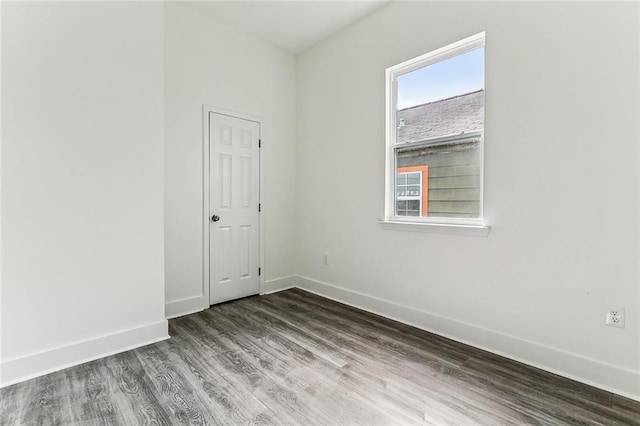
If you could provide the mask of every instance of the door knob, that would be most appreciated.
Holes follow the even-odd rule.
[[[220,219],[221,218],[217,215],[213,215],[211,218],[212,221],[215,222],[219,221]]]

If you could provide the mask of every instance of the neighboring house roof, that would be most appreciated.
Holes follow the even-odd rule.
[[[398,122],[397,143],[416,142],[435,137],[452,135],[484,129],[484,89],[473,92],[449,98],[398,110]]]

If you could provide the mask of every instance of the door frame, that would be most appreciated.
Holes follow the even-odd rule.
[[[203,109],[203,202],[202,208],[203,216],[203,280],[202,287],[204,299],[204,309],[208,309],[210,305],[210,222],[209,216],[210,212],[210,126],[209,113],[216,113],[259,123],[259,138],[260,142],[259,157],[259,188],[258,201],[262,208],[259,218],[259,254],[258,265],[261,270],[259,278],[259,294],[264,294],[265,272],[264,262],[265,238],[264,211],[264,173],[262,149],[265,130],[264,119],[259,116],[204,104]]]

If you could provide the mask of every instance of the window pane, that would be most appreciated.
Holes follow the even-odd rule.
[[[420,194],[420,185],[408,185],[406,188],[406,195],[409,196],[419,196]]]
[[[399,110],[449,98],[484,89],[484,46],[472,50],[401,75],[397,79],[397,106]],[[401,115],[398,121],[399,127],[410,125],[411,121]],[[445,136],[443,132],[437,136]]]
[[[420,177],[421,179],[420,173],[408,173],[406,174],[407,184],[420,184]]]
[[[396,210],[398,211],[395,213],[399,216],[420,216],[420,200],[397,200]]]
[[[427,195],[421,198],[427,205],[427,217],[480,218],[480,196],[481,192],[480,183],[480,141],[478,137],[470,139],[466,139],[436,145],[416,147],[408,146],[395,149],[397,168],[424,166],[427,170]],[[397,196],[413,197],[420,194],[420,185],[406,185],[401,196],[399,191]],[[418,209],[413,201],[409,201],[407,209],[413,211]]]

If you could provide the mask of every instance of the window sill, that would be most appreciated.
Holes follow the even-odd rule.
[[[389,230],[414,232],[441,233],[455,235],[460,235],[480,237],[487,237],[491,230],[490,226],[480,225],[440,224],[434,223],[401,222],[399,221],[381,221],[379,223],[382,229]]]

